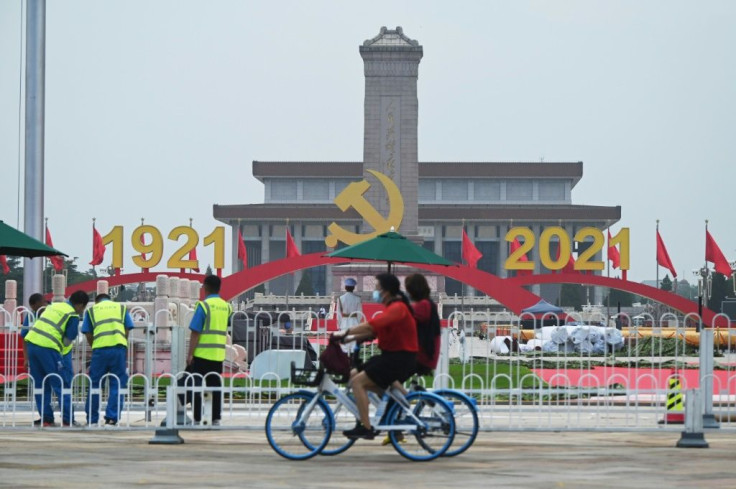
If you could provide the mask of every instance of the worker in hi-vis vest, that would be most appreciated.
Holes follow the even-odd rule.
[[[89,373],[90,377],[91,388],[99,388],[103,377],[107,378],[109,387],[109,396],[104,417],[106,427],[113,427],[117,425],[124,404],[119,393],[120,389],[126,389],[128,380],[127,363],[128,331],[134,327],[132,319],[125,306],[111,300],[108,294],[99,294],[96,298],[95,305],[90,308],[85,315],[82,329],[92,349]],[[99,422],[99,394],[92,395],[90,391],[87,399],[85,408],[88,424],[93,425]]]
[[[83,312],[89,300],[89,296],[83,290],[72,293],[68,301],[51,304],[43,311],[30,328],[24,338],[30,374],[34,381],[35,399],[41,418],[33,424],[44,426],[54,426],[54,414],[51,405],[52,390],[54,392],[61,406],[63,426],[70,426],[74,424],[71,395],[62,395],[61,388],[70,388],[73,372],[64,364],[62,353],[71,347],[78,334],[79,315]]]
[[[48,305],[42,294],[38,293],[34,293],[28,299],[30,308],[34,315],[25,312],[22,324],[20,334],[22,338],[25,338],[33,322],[32,315],[38,318]],[[63,365],[71,374],[73,379],[74,373],[72,354],[73,343],[62,347],[62,355]],[[24,359],[24,367],[27,372],[28,369],[27,353],[25,347],[25,343],[23,343]],[[41,424],[38,420],[34,424]]]
[[[231,306],[219,296],[221,280],[218,276],[210,275],[204,279],[203,284],[205,299],[197,303],[194,314],[189,327],[191,333],[187,359],[187,365],[186,372],[191,375],[182,378],[184,385],[193,386],[200,386],[204,377],[207,386],[214,387],[222,387],[221,377],[226,354],[227,334],[228,326],[232,310]],[[220,425],[222,392],[212,392],[212,424],[216,426]],[[195,393],[193,397],[193,415],[195,423],[200,423],[202,415],[201,395]]]

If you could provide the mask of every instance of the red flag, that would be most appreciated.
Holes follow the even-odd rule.
[[[102,237],[93,225],[93,256],[92,260],[89,264],[93,266],[99,265],[103,262],[106,249]]]
[[[241,231],[239,229],[238,234],[238,259],[242,260],[243,269],[248,269],[247,260],[247,250],[245,246]]]
[[[2,272],[6,275],[10,273],[10,269],[7,263],[7,260],[6,255],[0,255],[0,267],[2,268]]]
[[[191,260],[197,261],[198,260],[196,250],[196,246],[190,250],[188,258]],[[191,270],[198,273],[200,272],[200,268],[192,268]]]
[[[676,279],[677,274],[658,230],[657,231],[656,235],[657,241],[657,261],[658,265],[663,267],[669,270]]]
[[[521,247],[521,245],[517,237],[516,236],[511,244],[510,249],[512,255],[517,249]],[[530,275],[534,274],[532,270],[516,270],[516,276]],[[520,262],[529,262],[527,255],[522,255],[519,259]]]
[[[290,233],[288,226],[287,225],[286,232],[286,257],[289,258],[298,256],[302,256],[294,241]]]
[[[56,272],[62,272],[64,264],[62,256],[50,256],[48,257],[53,267]],[[46,227],[45,240],[46,240],[45,244],[50,247],[54,247],[51,236],[50,231],[48,227]]]
[[[608,244],[609,242],[608,251],[608,261],[611,261],[613,268],[620,268],[620,253],[616,246],[612,246],[610,243],[612,238],[611,235],[610,230],[608,230]]]
[[[575,261],[571,252],[567,263],[560,271],[564,273],[577,273],[574,267]],[[560,260],[561,247],[559,241],[558,243],[556,256],[556,260]]]
[[[705,258],[707,262],[713,262],[716,272],[720,273],[728,277],[731,275],[732,271],[730,264],[707,229],[706,230],[706,247]]]
[[[469,266],[473,268],[477,268],[477,263],[482,256],[482,253],[478,250],[470,239],[464,228],[462,234],[462,258]]]

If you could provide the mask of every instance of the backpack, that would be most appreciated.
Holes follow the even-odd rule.
[[[325,350],[321,353],[319,358],[322,366],[330,373],[342,376],[342,379],[335,379],[338,383],[345,382],[349,379],[350,373],[350,360],[347,354],[342,350],[340,342],[341,338],[331,335]]]
[[[428,322],[424,323],[417,323],[417,332],[419,347],[426,355],[430,359],[436,360],[439,353],[436,349],[436,339],[441,333],[441,326],[437,306],[431,299],[427,299],[430,303],[430,317]]]

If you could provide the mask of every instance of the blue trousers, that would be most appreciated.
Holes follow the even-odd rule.
[[[107,375],[109,390],[109,397],[105,413],[105,419],[117,422],[124,403],[119,395],[120,389],[126,389],[128,378],[126,364],[127,348],[120,346],[93,349],[89,372],[92,388],[99,388],[102,377]],[[94,395],[90,394],[87,399],[86,406],[87,419],[89,424],[97,424],[99,420],[99,394]]]
[[[51,406],[52,392],[55,394],[61,405],[63,423],[67,424],[73,422],[73,407],[70,395],[62,395],[61,391],[62,385],[66,388],[70,387],[72,376],[72,370],[66,367],[61,353],[51,348],[40,347],[31,343],[26,343],[30,373],[34,380],[35,399],[38,411],[44,422],[54,423],[54,413]],[[68,359],[71,360],[71,354]]]

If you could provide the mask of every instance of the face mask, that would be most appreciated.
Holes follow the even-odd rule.
[[[372,294],[372,300],[375,302],[382,302],[380,291],[376,290],[374,290]]]

